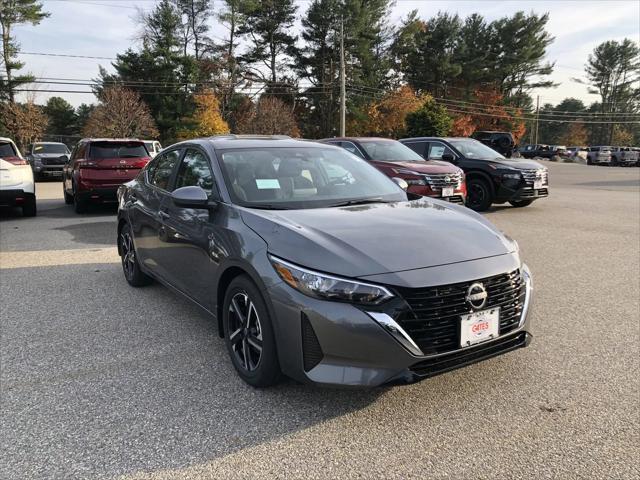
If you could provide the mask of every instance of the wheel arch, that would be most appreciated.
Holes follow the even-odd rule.
[[[480,178],[488,183],[491,190],[492,194],[495,194],[495,186],[493,181],[490,175],[480,170],[472,170],[467,173],[465,173],[466,181],[473,179]]]
[[[220,338],[224,338],[223,321],[223,310],[224,298],[228,287],[234,278],[243,275],[248,276],[256,286],[261,293],[265,289],[258,273],[251,268],[238,262],[231,262],[223,268],[217,282],[215,289],[215,312],[218,328],[218,334]],[[273,310],[270,302],[266,295],[262,295],[271,315]]]

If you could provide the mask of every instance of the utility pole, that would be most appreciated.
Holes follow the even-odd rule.
[[[537,95],[536,109],[535,126],[535,139],[534,144],[538,144],[538,137],[539,117],[539,105],[540,97],[541,96]]]
[[[344,43],[343,19],[341,16],[340,43],[340,136],[345,137],[346,109],[346,95],[345,72]]]

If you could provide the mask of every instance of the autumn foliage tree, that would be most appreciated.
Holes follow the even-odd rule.
[[[41,107],[35,104],[33,99],[31,98],[22,104],[7,102],[0,104],[0,116],[4,127],[17,142],[19,146],[23,148],[27,145],[35,141],[41,140],[42,136],[47,128],[48,120]]]
[[[84,129],[84,135],[91,137],[103,137],[126,138],[136,137],[147,138],[155,138],[158,134],[158,130],[146,104],[141,99],[138,93],[120,86],[107,87],[100,95],[100,102],[90,115]]]
[[[219,100],[212,90],[206,90],[194,95],[195,111],[192,117],[185,122],[192,126],[181,131],[179,135],[181,139],[210,136],[229,133],[229,125],[222,117]]]
[[[415,93],[411,87],[407,86],[403,86],[398,89],[388,92],[378,101],[371,104],[368,110],[368,120],[365,128],[369,135],[377,135],[395,138],[400,138],[406,135],[406,118],[408,114],[416,111],[430,98],[426,95],[420,95]]]
[[[243,121],[238,124],[238,133],[249,134],[275,135],[280,134],[296,137],[300,136],[300,132],[294,115],[290,106],[278,98],[271,96],[262,96],[252,110]]]
[[[588,144],[588,133],[583,123],[572,123],[566,130],[559,138],[559,143],[566,146],[582,146]]]
[[[468,136],[477,130],[492,130],[507,131],[511,132],[516,143],[523,137],[526,132],[526,124],[518,118],[522,116],[522,109],[504,106],[504,98],[502,94],[494,90],[475,90],[473,103],[479,105],[476,107],[468,107],[465,109],[468,113],[457,115],[453,123],[451,131],[451,135],[456,136]]]

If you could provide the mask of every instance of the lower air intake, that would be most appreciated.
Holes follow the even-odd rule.
[[[301,325],[303,354],[303,360],[304,370],[307,372],[314,368],[323,359],[323,353],[320,344],[313,328],[307,316],[303,313],[301,313]]]

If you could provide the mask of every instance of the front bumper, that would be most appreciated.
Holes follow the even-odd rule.
[[[517,328],[494,339],[468,348],[459,348],[439,354],[425,355],[411,341],[397,324],[387,322],[375,312],[368,312],[351,304],[318,300],[304,295],[284,283],[278,284],[268,289],[268,296],[271,305],[281,368],[285,374],[301,382],[345,386],[376,386],[394,383],[410,383],[493,357],[528,345],[532,337],[530,321],[532,298],[532,284],[527,282],[525,303]],[[487,260],[484,265],[496,264],[496,260]],[[472,280],[460,276],[458,280]]]
[[[39,175],[48,176],[62,176],[63,169],[63,165],[44,165],[34,164],[33,169],[34,173]]]

